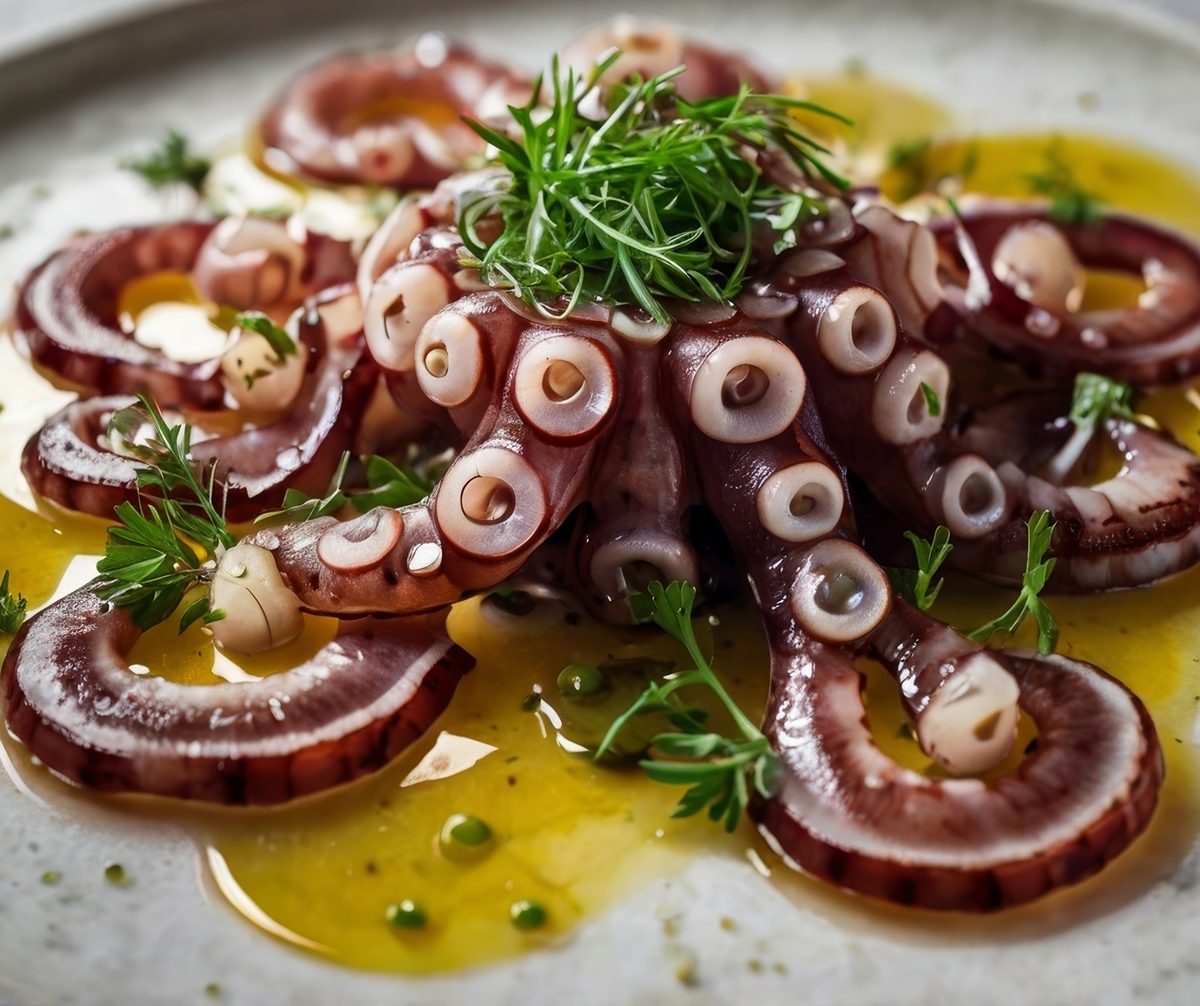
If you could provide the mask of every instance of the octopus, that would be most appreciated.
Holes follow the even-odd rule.
[[[555,316],[481,280],[457,229],[464,204],[504,184],[502,170],[472,164],[484,144],[457,116],[502,121],[504,107],[536,86],[524,75],[432,35],[405,50],[341,55],[294,78],[262,120],[262,139],[307,178],[397,186],[405,195],[361,252],[273,220],[244,218],[147,226],[76,238],[28,275],[17,299],[14,336],[40,369],[81,395],[29,440],[22,468],[33,489],[60,506],[101,516],[138,495],[138,459],[110,437],[106,419],[143,392],[177,415],[238,417],[232,431],[198,438],[192,454],[228,488],[230,516],[242,521],[277,504],[287,489],[316,492],[377,413],[413,440],[452,446],[454,459],[422,502],[251,529],[218,558],[212,603],[237,615],[211,626],[219,644],[254,649],[295,637],[305,612],[341,619],[339,633],[301,666],[252,683],[192,689],[130,671],[128,654],[140,631],[126,610],[101,600],[97,580],[40,610],[17,634],[3,667],[7,727],[53,772],[85,787],[227,803],[278,803],[374,772],[431,726],[473,661],[444,632],[448,606],[530,570],[575,593],[600,619],[629,620],[626,598],[652,581],[687,581],[712,600],[742,591],[761,614],[771,656],[764,730],[782,767],[778,790],[750,807],[759,828],[787,864],[858,895],[932,909],[984,912],[1022,904],[1096,873],[1131,844],[1151,821],[1165,770],[1156,728],[1137,696],[1100,668],[1070,657],[977,644],[896,593],[884,571],[900,529],[948,528],[961,571],[997,583],[1020,584],[1031,515],[1047,510],[1054,525],[1052,590],[1087,593],[1142,586],[1194,565],[1200,552],[1200,459],[1135,413],[1084,430],[1071,415],[1071,382],[1085,369],[1147,389],[1200,372],[1200,248],[1156,224],[1111,213],[1098,223],[1062,224],[1040,203],[965,202],[956,218],[909,220],[868,190],[825,193],[826,213],[802,229],[795,247],[760,257],[732,302],[675,303],[668,324],[626,305],[588,302]],[[209,300],[276,316],[296,339],[295,362],[248,390],[242,376],[266,350],[244,331],[218,359],[178,364],[121,329],[114,304],[126,283],[164,268],[185,271]],[[574,41],[563,59],[581,67],[615,45],[612,80],[684,64],[680,94],[713,97],[773,85],[771,75],[665,28],[621,20]],[[887,668],[922,748],[943,771],[923,774],[894,762],[873,741],[862,698],[862,660]],[[1087,268],[1119,269],[1145,281],[1138,304],[1099,313],[1081,308]],[[1120,456],[1119,470],[1097,481],[1086,461],[1100,447]],[[1035,724],[1038,741],[1021,756],[1012,751],[1021,717]],[[973,381],[982,365],[1015,380]]]

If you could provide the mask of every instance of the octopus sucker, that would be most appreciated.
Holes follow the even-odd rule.
[[[27,442],[21,469],[40,497],[76,511],[118,518],[97,580],[38,611],[16,635],[4,664],[8,729],[56,773],[81,785],[222,803],[280,803],[377,770],[432,726],[472,661],[444,631],[450,605],[502,585],[580,602],[599,618],[632,629],[647,602],[697,666],[681,687],[711,686],[746,738],[733,744],[679,708],[687,734],[662,734],[646,747],[648,774],[728,769],[727,744],[737,776],[706,809],[732,827],[745,809],[787,863],[858,895],[932,909],[982,913],[1025,903],[1098,872],[1148,827],[1163,779],[1163,755],[1148,711],[1124,684],[1088,662],[1053,653],[1057,627],[1031,652],[984,645],[1018,626],[1041,589],[1091,593],[1146,585],[1200,562],[1200,458],[1133,408],[1135,392],[1194,374],[1200,337],[1200,255],[1190,241],[1128,216],[1064,225],[1046,207],[991,201],[924,224],[837,175],[793,112],[823,110],[768,91],[774,75],[664,26],[621,20],[575,39],[544,85],[434,34],[398,50],[341,54],[295,77],[261,121],[266,164],[308,183],[392,186],[400,200],[361,250],[286,221],[249,217],[137,227],[74,239],[33,271],[20,289],[14,332],[34,364],[81,394]],[[336,636],[303,664],[251,683],[192,688],[131,671],[128,656],[144,627],[170,617],[188,596],[181,623],[204,619],[218,648],[256,654],[300,637],[308,614],[340,619]],[[770,653],[769,692],[760,733],[710,674],[691,629],[692,603],[715,605],[737,595],[758,610]],[[118,308],[129,287],[164,273],[176,277],[229,338],[212,357],[184,362],[138,338],[137,318]],[[943,560],[978,579],[1018,587],[1017,614],[963,633],[929,614],[940,586],[915,590],[902,574],[933,578]],[[872,736],[862,684],[864,661],[883,665],[929,769],[920,772],[889,757]],[[1087,309],[1088,269],[1139,274],[1147,286],[1136,306],[1100,313]],[[119,561],[140,527],[169,545]],[[905,531],[922,569],[890,569]],[[648,687],[660,711],[673,693],[667,676]],[[1016,752],[1022,722],[1036,726],[1037,745]],[[151,431],[128,428],[138,394]],[[179,586],[165,606],[147,583]],[[351,461],[367,442],[385,454]]]

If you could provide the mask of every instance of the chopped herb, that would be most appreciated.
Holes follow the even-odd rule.
[[[1038,649],[1043,655],[1053,652],[1057,643],[1059,631],[1056,621],[1040,595],[1052,572],[1056,562],[1054,558],[1046,558],[1056,525],[1050,523],[1049,511],[1038,511],[1027,521],[1027,554],[1026,569],[1022,579],[1022,587],[1017,599],[1004,613],[969,634],[969,638],[977,642],[986,643],[995,633],[1014,634],[1028,615],[1032,615],[1038,627]]]
[[[1134,390],[1132,386],[1103,375],[1087,372],[1082,372],[1076,375],[1069,418],[1076,427],[1094,430],[1112,418],[1133,418],[1132,402]]]
[[[1044,155],[1045,165],[1043,171],[1026,176],[1028,184],[1033,193],[1046,197],[1049,201],[1048,216],[1057,222],[1070,225],[1078,225],[1094,223],[1102,219],[1104,214],[1104,205],[1102,200],[1082,187],[1076,177],[1073,169],[1064,158],[1060,142],[1049,145]]]
[[[347,450],[342,456],[323,497],[313,497],[301,491],[290,488],[285,491],[282,509],[261,514],[255,518],[254,523],[281,521],[291,523],[298,523],[316,519],[336,513],[346,505],[348,498],[341,488],[349,463],[351,455]]]
[[[25,620],[27,613],[27,599],[22,595],[18,593],[14,596],[10,591],[9,582],[10,572],[6,570],[0,578],[0,633],[15,634]]]
[[[917,570],[889,568],[888,573],[895,589],[899,591],[912,603],[922,611],[928,610],[935,602],[942,588],[944,580],[938,578],[935,584],[934,578],[952,551],[949,528],[939,525],[928,542],[910,531],[903,536],[911,543],[917,559]]]
[[[47,870],[40,876],[40,882],[46,886],[56,886],[60,883],[62,876],[61,871],[51,870]]]
[[[138,487],[153,490],[154,500],[122,503],[116,509],[119,526],[109,528],[105,554],[96,567],[102,579],[97,592],[101,598],[129,610],[135,625],[145,630],[163,621],[178,608],[189,588],[212,580],[217,549],[232,547],[236,542],[216,501],[217,488],[215,462],[199,470],[190,457],[192,430],[187,424],[169,425],[153,402],[143,394],[139,405],[115,413],[109,430],[117,434],[150,423],[155,435],[137,448],[138,457],[147,463],[137,471]],[[214,621],[220,615],[208,611],[206,598],[189,606],[185,614],[189,624],[199,617]]]
[[[386,921],[395,928],[404,929],[424,929],[427,924],[427,915],[420,904],[410,899],[405,899],[399,902],[388,905],[385,912]]]
[[[682,644],[693,664],[693,669],[651,682],[634,703],[613,722],[594,755],[597,760],[602,758],[631,719],[644,712],[663,711],[679,732],[658,734],[650,745],[662,758],[643,759],[639,764],[650,778],[663,783],[688,786],[673,816],[687,817],[706,809],[710,820],[723,822],[727,831],[734,831],[753,789],[766,798],[775,794],[779,780],[779,763],[767,740],[732,699],[701,652],[692,626],[692,610],[696,593],[694,586],[676,581],[666,587],[655,580],[644,593],[629,598],[635,621],[652,621]],[[703,686],[712,690],[729,713],[741,737],[728,738],[707,730],[702,719],[674,693],[689,686]]]
[[[211,999],[216,999],[220,998],[222,991],[221,986],[216,982],[210,982],[204,986],[204,994]]]
[[[522,930],[531,930],[539,928],[547,922],[547,913],[545,908],[535,901],[523,899],[513,903],[510,907],[510,919],[515,927]]]
[[[160,147],[143,158],[126,158],[120,166],[142,176],[144,180],[154,188],[161,188],[177,184],[184,184],[198,192],[212,165],[210,159],[191,153],[187,139],[177,131],[169,130]]]
[[[798,108],[842,118],[814,104],[785,96],[755,94],[744,87],[735,95],[690,103],[677,96],[673,80],[684,68],[610,88],[607,117],[593,118],[584,110],[600,79],[620,55],[614,51],[583,79],[552,64],[550,108],[540,108],[540,81],[528,105],[510,108],[520,135],[516,138],[473,121],[470,126],[497,151],[494,156],[513,176],[507,189],[477,198],[464,206],[458,226],[467,250],[488,284],[505,287],[547,314],[555,301],[565,301],[564,314],[580,301],[594,299],[637,305],[660,324],[669,319],[662,298],[728,300],[740,290],[755,249],[755,232],[766,224],[784,247],[797,243],[796,226],[825,214],[825,202],[816,190],[790,191],[769,182],[747,153],[787,157],[807,177],[818,177],[840,188],[849,184],[819,159],[827,151],[799,131],[791,113]],[[499,214],[504,230],[491,244],[480,236],[480,222]]]
[[[948,181],[956,180],[960,183],[970,180],[978,166],[979,156],[977,144],[973,141],[966,144],[960,164],[955,170],[946,170],[945,163],[949,148],[935,144],[930,137],[918,137],[895,143],[887,152],[886,169],[890,177],[886,182],[889,193],[897,202],[905,202],[923,193],[937,193],[945,188]]]
[[[286,357],[298,354],[298,346],[289,333],[277,324],[267,315],[258,311],[244,311],[236,315],[235,324],[244,330],[258,334],[266,340],[275,357],[271,362],[278,368],[284,364]]]
[[[931,417],[936,418],[940,416],[942,411],[941,402],[937,392],[926,382],[920,383],[920,389],[925,401],[927,410]]]
[[[1071,405],[1068,417],[1073,426],[1072,434],[1045,464],[1043,474],[1056,484],[1064,483],[1083,457],[1098,432],[1110,419],[1128,419],[1134,416],[1132,405],[1134,389],[1129,385],[1106,376],[1088,372],[1076,374]]]

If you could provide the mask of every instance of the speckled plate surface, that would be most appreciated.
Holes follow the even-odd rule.
[[[221,1002],[236,1004],[479,1003],[837,1003],[1191,1003],[1200,979],[1200,852],[1113,870],[1068,911],[1056,900],[1013,924],[966,920],[949,935],[901,912],[868,915],[837,894],[790,896],[737,857],[698,860],[684,876],[651,884],[608,913],[585,923],[560,947],[470,973],[424,980],[349,971],[299,953],[248,925],[205,885],[193,841],[180,830],[105,808],[71,816],[0,776],[0,1005],[210,1003],[204,987],[218,981]],[[0,224],[0,289],[7,290],[27,265],[78,227],[97,228],[173,212],[112,167],[121,155],[178,124],[203,145],[233,137],[287,73],[325,52],[350,44],[395,41],[424,28],[442,28],[517,62],[533,63],[584,24],[608,14],[608,3],[421,4],[364,0],[218,0],[149,11],[45,48],[11,52],[0,64]],[[653,4],[651,11],[789,71],[826,71],[859,57],[881,75],[944,100],[960,122],[981,130],[1062,127],[1109,133],[1167,153],[1200,172],[1200,37],[1190,28],[1096,4],[993,0],[743,0],[736,4],[689,0]],[[103,881],[103,864],[111,859],[136,865],[136,884],[117,890]],[[55,888],[38,882],[49,868],[65,877]],[[0,458],[0,478],[11,478],[11,459]]]

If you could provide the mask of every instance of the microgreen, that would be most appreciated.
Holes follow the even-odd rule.
[[[177,184],[183,184],[198,191],[211,167],[211,161],[190,151],[188,140],[180,133],[172,129],[167,134],[159,147],[143,158],[128,158],[121,162],[121,167],[139,174],[152,188],[161,188]]]
[[[1048,216],[1052,219],[1062,224],[1075,225],[1095,223],[1102,219],[1104,214],[1104,205],[1101,199],[1084,188],[1078,181],[1073,169],[1064,158],[1060,145],[1056,143],[1046,149],[1044,157],[1045,165],[1042,171],[1028,175],[1026,180],[1032,192],[1045,197],[1049,200]]]
[[[1056,525],[1050,523],[1049,511],[1038,511],[1027,521],[1027,545],[1026,568],[1022,578],[1022,587],[1017,599],[1006,611],[969,634],[969,638],[977,642],[986,643],[996,632],[1010,636],[1016,632],[1027,616],[1032,615],[1038,627],[1038,650],[1043,654],[1054,652],[1059,632],[1057,623],[1049,609],[1039,595],[1046,585],[1056,563],[1055,558],[1046,558]]]
[[[115,509],[120,525],[109,528],[105,555],[96,566],[102,580],[97,592],[102,599],[129,609],[134,623],[144,630],[168,618],[179,606],[191,587],[211,581],[218,549],[231,547],[236,542],[216,501],[218,487],[214,462],[199,469],[190,457],[192,430],[187,424],[169,425],[152,400],[143,395],[138,406],[118,411],[110,422],[110,434],[138,429],[149,422],[154,436],[135,447],[138,457],[146,463],[137,471],[138,488],[152,490],[153,499],[140,499],[138,505],[125,501]],[[206,596],[188,607],[181,630],[201,616],[214,621],[219,615],[208,611]]]
[[[928,542],[910,531],[903,536],[911,543],[917,560],[917,569],[888,568],[888,574],[895,588],[920,610],[926,611],[934,604],[945,582],[940,578],[935,583],[934,578],[953,549],[948,527],[938,526]]]
[[[777,793],[780,772],[778,760],[761,731],[749,720],[727,692],[699,647],[691,621],[696,588],[679,581],[666,586],[655,580],[644,593],[629,598],[635,621],[653,622],[682,644],[694,666],[692,670],[666,675],[662,681],[652,681],[630,707],[614,720],[594,756],[600,760],[612,747],[619,734],[636,715],[657,711],[665,714],[677,731],[660,733],[651,742],[651,750],[662,757],[642,759],[639,764],[651,780],[687,787],[673,815],[686,818],[706,809],[710,820],[723,822],[726,830],[733,832],[754,791],[767,799]],[[732,719],[739,736],[726,737],[707,728],[704,716],[682,702],[676,692],[690,686],[704,686],[713,691]]]
[[[516,138],[474,121],[468,124],[495,149],[494,159],[512,174],[509,187],[466,203],[458,225],[469,256],[489,284],[506,288],[548,314],[558,301],[564,314],[578,302],[595,299],[639,306],[657,322],[669,320],[663,298],[728,300],[739,291],[753,255],[756,233],[768,228],[778,250],[797,242],[796,226],[825,213],[825,204],[817,190],[791,191],[767,181],[751,156],[783,154],[808,178],[820,178],[839,188],[848,184],[820,159],[827,151],[799,131],[791,112],[800,108],[840,118],[828,110],[798,99],[741,89],[736,95],[690,103],[677,96],[673,81],[682,67],[652,78],[614,86],[607,92],[607,113],[588,114],[599,80],[620,54],[612,53],[583,78],[552,65],[550,108],[539,108],[540,80],[528,105],[510,108],[519,133]],[[491,243],[480,237],[481,222],[499,215],[504,231]]]
[[[27,612],[27,599],[19,593],[15,594],[11,593],[9,585],[10,573],[6,569],[0,580],[0,633],[15,634],[25,619]]]

